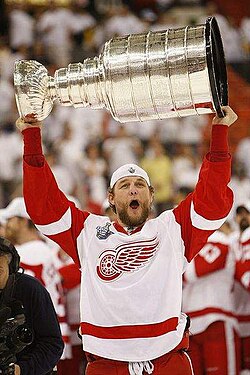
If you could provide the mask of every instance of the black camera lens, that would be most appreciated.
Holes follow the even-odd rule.
[[[20,326],[16,328],[15,335],[13,335],[13,340],[12,341],[14,344],[14,340],[16,340],[16,342],[19,342],[27,345],[31,344],[31,343],[33,339],[33,334],[31,330],[26,326]]]

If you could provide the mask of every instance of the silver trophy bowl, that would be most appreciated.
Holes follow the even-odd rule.
[[[223,116],[222,106],[227,105],[228,101],[228,90],[226,66],[220,32],[215,18],[211,17],[206,20],[205,24],[161,31],[136,34],[114,38],[104,44],[102,53],[97,57],[85,59],[82,63],[74,63],[65,68],[61,68],[56,71],[53,77],[49,76],[45,67],[36,61],[26,60],[16,62],[14,76],[15,95],[20,118],[29,119],[31,115],[35,120],[42,120],[48,116],[52,109],[54,100],[58,100],[61,105],[79,107],[106,108],[116,120],[123,123],[133,121],[143,121],[212,113],[216,112],[219,116]]]

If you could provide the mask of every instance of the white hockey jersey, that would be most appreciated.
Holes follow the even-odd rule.
[[[205,331],[209,325],[216,321],[225,321],[229,323],[237,329],[238,327],[237,320],[234,314],[233,292],[235,267],[235,258],[234,253],[229,246],[229,237],[220,231],[217,231],[208,238],[208,242],[201,250],[188,266],[184,275],[183,304],[182,309],[191,317],[191,327],[190,329],[192,334],[198,334]]]
[[[231,190],[227,186],[230,176],[230,159],[219,162],[211,162],[205,157],[195,191],[173,210],[165,212],[155,219],[151,219],[130,235],[116,223],[111,223],[108,218],[90,214],[75,207],[58,188],[53,176],[46,162],[39,168],[30,166],[24,161],[24,196],[28,213],[40,231],[59,244],[81,268],[82,272],[80,310],[81,308],[81,328],[84,350],[102,357],[131,362],[144,361],[156,358],[174,349],[181,341],[186,323],[186,316],[181,311],[182,287],[182,274],[187,264],[203,246],[213,231],[221,226],[230,210],[233,198]]]
[[[236,254],[236,265],[235,278],[234,295],[235,313],[237,317],[239,326],[240,337],[250,337],[250,227],[243,232],[241,236],[236,234],[232,242],[232,246]]]

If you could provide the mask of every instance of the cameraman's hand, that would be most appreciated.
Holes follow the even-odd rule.
[[[15,375],[21,375],[21,371],[19,366],[15,364]]]
[[[21,132],[26,129],[28,128],[37,127],[42,128],[42,124],[41,122],[36,120],[30,114],[30,117],[26,117],[26,119],[18,118],[16,122],[16,126],[19,131]]]
[[[235,122],[238,118],[237,114],[228,106],[223,106],[222,109],[225,115],[225,116],[221,118],[217,116],[214,117],[212,123],[213,124],[225,125],[229,127],[230,126]]]

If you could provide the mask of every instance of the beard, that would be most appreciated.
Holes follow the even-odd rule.
[[[119,217],[123,224],[124,224],[128,227],[134,227],[142,225],[146,221],[148,217],[150,212],[150,208],[148,205],[144,204],[141,206],[142,210],[140,216],[134,217],[130,215],[129,216],[128,210],[129,206],[128,205],[124,205],[117,213]]]

